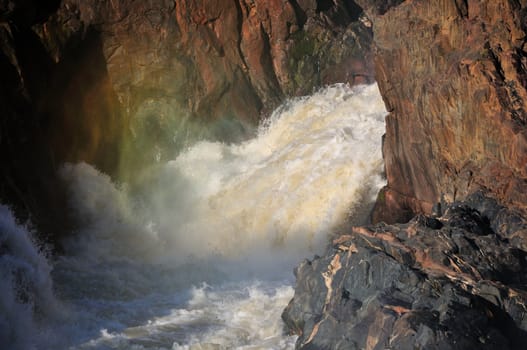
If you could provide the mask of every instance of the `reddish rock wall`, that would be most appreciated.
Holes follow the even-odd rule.
[[[261,116],[271,110],[287,96],[309,93],[318,86],[336,82],[364,83],[373,81],[373,61],[370,54],[372,32],[368,22],[360,18],[363,10],[352,1],[279,0],[265,1],[236,0],[224,1],[157,0],[151,1],[117,0],[111,1],[73,0],[0,1],[0,72],[4,82],[0,88],[0,143],[2,167],[0,174],[0,201],[18,204],[27,213],[61,206],[43,202],[42,197],[60,201],[54,172],[63,161],[86,161],[106,172],[125,180],[138,177],[147,164],[174,156],[174,151],[201,137],[231,140],[248,136]],[[44,213],[52,223],[61,221]]]
[[[97,33],[106,65],[108,79],[119,101],[121,116],[121,131],[129,132],[121,148],[126,153],[121,160],[125,169],[132,163],[139,164],[174,155],[169,151],[193,142],[173,134],[178,128],[193,129],[185,135],[196,133],[212,138],[235,140],[241,135],[250,133],[262,114],[271,110],[287,96],[309,93],[315,87],[336,82],[364,83],[373,81],[373,66],[370,54],[372,30],[359,19],[362,9],[353,2],[337,1],[321,7],[318,1],[275,0],[260,2],[246,0],[205,2],[160,0],[147,2],[124,0],[107,2],[93,1],[64,0],[56,13],[48,20],[33,27],[52,58],[60,63],[70,47],[84,47],[87,33]],[[93,142],[95,132],[91,132],[85,138]],[[83,150],[81,158],[93,161]],[[60,124],[52,129],[69,128]],[[66,116],[65,123],[76,119]],[[95,128],[104,134],[108,131]]]
[[[526,17],[526,1],[500,0],[376,1],[360,0],[361,4],[373,22],[376,57],[377,80],[389,111],[384,149],[388,187],[380,194],[374,220],[405,221],[415,212],[430,213],[436,203],[462,199],[477,189],[485,190],[504,204],[524,210],[527,206],[527,132]]]

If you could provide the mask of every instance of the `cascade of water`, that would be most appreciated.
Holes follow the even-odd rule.
[[[127,255],[134,258],[162,257],[180,262],[191,256],[201,258],[213,255],[237,259],[243,256],[258,254],[253,248],[268,254],[278,251],[280,255],[293,254],[297,257],[323,245],[329,231],[347,220],[357,208],[371,203],[384,181],[381,176],[383,165],[381,151],[381,136],[384,131],[385,108],[375,85],[352,88],[345,85],[334,85],[307,97],[292,100],[280,108],[260,127],[257,137],[243,143],[227,145],[217,142],[201,141],[180,154],[174,160],[155,170],[140,202],[130,197],[125,189],[117,188],[106,175],[101,174],[86,164],[68,165],[63,168],[63,176],[71,183],[72,203],[83,226],[80,243],[75,252],[91,248],[90,255],[105,257]]]
[[[79,230],[63,243],[67,254],[55,262],[52,275],[57,293],[70,310],[69,320],[55,330],[64,347],[84,349],[290,349],[295,339],[282,335],[279,314],[292,294],[291,282],[293,266],[302,258],[322,250],[330,233],[361,217],[355,214],[369,208],[383,182],[382,173],[381,136],[384,131],[385,109],[376,85],[351,88],[341,84],[325,88],[309,96],[290,100],[276,111],[261,125],[255,138],[238,144],[225,144],[203,140],[176,155],[172,161],[149,170],[148,181],[131,191],[126,186],[113,183],[109,177],[86,164],[66,164],[60,173],[70,189],[70,205],[79,223]],[[3,284],[1,291],[7,304],[35,308],[35,304],[16,304],[15,286]],[[46,267],[29,276],[31,280],[50,275],[44,260],[32,265]],[[26,327],[21,323],[7,329],[14,335]],[[35,288],[35,294],[48,290],[51,298],[51,286]],[[28,310],[25,322],[33,322]],[[11,313],[6,320],[17,316]],[[17,250],[15,261],[21,256]]]

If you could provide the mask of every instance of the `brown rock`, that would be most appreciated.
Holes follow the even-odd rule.
[[[503,203],[525,209],[527,205],[527,117],[525,106],[527,100],[524,16],[525,5],[505,0],[489,1],[397,1],[387,2],[359,0],[373,22],[376,51],[376,68],[379,85],[389,111],[384,149],[388,185],[383,200],[378,203],[376,220],[398,221],[409,218],[403,211],[430,213],[433,205],[443,200],[449,202],[464,198],[476,189],[485,189]]]
[[[66,0],[50,20],[37,27],[42,42],[56,62],[60,62],[70,46],[85,46],[86,33],[98,33],[107,69],[107,77],[120,104],[121,130],[129,130],[122,147],[125,151],[120,162],[121,173],[140,168],[146,163],[172,156],[175,149],[186,145],[197,137],[217,138],[230,141],[251,133],[262,113],[267,113],[282,101],[285,96],[309,93],[314,87],[337,82],[368,83],[373,81],[373,69],[369,55],[372,31],[357,19],[362,10],[357,6],[345,5],[341,0],[323,9],[304,3],[300,6],[296,2],[285,0],[258,2],[243,0],[231,2],[220,1],[208,2],[159,0],[152,2],[132,2],[125,0],[109,2]],[[182,124],[192,131],[174,135],[173,130],[180,129]],[[82,158],[93,163],[94,159],[82,150]],[[92,135],[85,135],[88,140]]]

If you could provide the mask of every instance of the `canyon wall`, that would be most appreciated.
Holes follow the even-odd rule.
[[[375,221],[406,221],[416,213],[430,213],[441,204],[464,199],[467,195],[479,189],[484,190],[505,205],[525,211],[527,202],[527,116],[526,107],[527,95],[526,14],[525,1],[509,0],[484,1],[474,0],[402,1],[379,1],[359,0],[359,4],[364,8],[373,23],[377,80],[389,112],[384,147],[384,153],[388,185],[380,194],[374,217]]]
[[[156,162],[172,158],[178,150],[201,138],[231,141],[243,139],[252,134],[258,121],[287,97],[309,93],[316,87],[335,82],[364,83],[373,82],[372,36],[371,25],[354,1],[279,0],[265,1],[238,0],[222,1],[159,0],[144,2],[131,0],[97,1],[64,0],[28,1],[7,1],[0,1],[0,72],[3,78],[0,94],[2,111],[0,137],[2,160],[0,199],[21,209],[18,214],[31,212],[51,224],[64,221],[60,183],[55,176],[57,168],[64,162],[85,161],[123,181],[131,181],[142,176],[143,169]]]
[[[59,63],[70,45],[84,47],[90,35],[100,44],[96,48],[103,58],[108,80],[118,102],[118,128],[111,129],[107,119],[105,127],[95,126],[85,142],[97,144],[94,133],[113,133],[113,141],[125,132],[121,146],[120,172],[141,168],[145,163],[173,158],[175,150],[204,137],[235,142],[250,135],[261,116],[269,112],[288,96],[309,93],[315,87],[334,82],[373,82],[373,70],[370,57],[371,30],[359,20],[362,10],[356,5],[341,1],[321,6],[320,2],[276,0],[263,2],[244,0],[202,2],[161,0],[146,2],[123,0],[106,2],[94,1],[64,0],[55,14],[44,23],[33,27],[52,58]],[[64,122],[70,122],[77,119],[66,115]],[[60,124],[52,130],[65,129]]]

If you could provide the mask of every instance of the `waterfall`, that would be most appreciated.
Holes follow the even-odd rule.
[[[199,258],[218,256],[228,259],[250,254],[247,250],[257,247],[267,255],[276,251],[280,255],[298,253],[297,257],[322,246],[326,241],[328,232],[349,219],[361,206],[370,205],[384,181],[381,176],[383,165],[381,151],[381,136],[384,131],[384,106],[375,85],[352,88],[342,84],[326,88],[310,96],[291,100],[282,106],[263,122],[255,138],[239,144],[201,141],[176,156],[174,160],[155,168],[139,199],[130,195],[125,187],[113,184],[109,177],[84,164],[66,165],[61,174],[69,182],[72,193],[71,202],[79,221],[83,223],[83,231],[75,241],[83,243],[74,251],[92,249],[91,255],[98,254],[102,257],[127,255],[134,258],[163,258],[180,262],[192,257]]]
[[[55,329],[57,336],[72,349],[288,349],[294,347],[294,338],[283,335],[279,315],[292,295],[292,269],[301,259],[324,250],[330,234],[345,230],[348,225],[361,223],[371,206],[380,187],[384,185],[381,146],[386,111],[376,85],[352,87],[339,84],[327,87],[309,96],[289,100],[261,124],[254,138],[241,143],[227,144],[203,140],[174,155],[173,160],[148,169],[149,176],[135,188],[113,182],[110,177],[84,163],[64,165],[60,173],[70,191],[70,208],[80,227],[64,243],[66,254],[55,261],[52,276],[57,295],[68,309],[67,321]],[[49,269],[37,273],[49,282]],[[17,289],[8,284],[2,292]],[[7,302],[15,305],[16,298]]]

